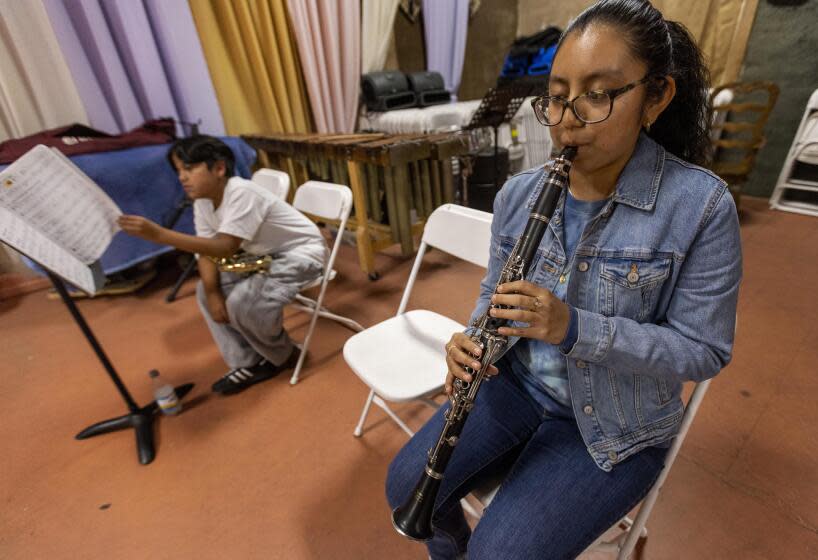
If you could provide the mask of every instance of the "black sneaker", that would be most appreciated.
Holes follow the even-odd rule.
[[[286,361],[282,364],[277,366],[265,359],[254,365],[249,367],[233,369],[212,385],[212,391],[226,395],[235,394],[240,392],[254,384],[273,378],[283,371],[290,368],[294,367],[300,355],[300,350],[295,346],[293,351]]]

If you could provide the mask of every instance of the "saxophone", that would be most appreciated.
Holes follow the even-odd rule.
[[[436,498],[448,463],[470,412],[474,405],[477,393],[489,367],[501,353],[507,344],[508,336],[498,334],[498,329],[507,324],[507,320],[489,316],[491,307],[502,307],[491,304],[487,310],[471,324],[474,329],[471,340],[483,348],[480,368],[476,371],[469,367],[464,368],[473,377],[471,382],[455,379],[450,400],[452,405],[445,415],[445,424],[435,446],[429,451],[427,464],[416,486],[406,501],[392,512],[392,523],[397,532],[411,539],[425,541],[433,537],[432,516]],[[543,187],[530,214],[526,227],[500,273],[497,285],[525,278],[559,199],[562,190],[568,186],[570,168],[577,151],[577,147],[569,146],[563,149],[553,162],[544,179]]]
[[[268,271],[270,265],[272,261],[272,256],[268,255],[257,256],[241,251],[232,256],[223,258],[209,257],[216,265],[220,272],[228,272],[243,275],[248,275],[256,273]]]

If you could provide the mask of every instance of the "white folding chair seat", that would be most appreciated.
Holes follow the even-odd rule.
[[[333,313],[323,306],[323,302],[328,284],[336,275],[333,266],[341,244],[346,225],[352,206],[352,193],[348,186],[317,181],[307,181],[296,190],[293,205],[299,211],[324,221],[338,224],[338,230],[328,259],[325,264],[323,274],[304,288],[304,290],[320,285],[318,297],[314,300],[302,294],[297,294],[295,307],[306,311],[312,314],[299,359],[290,380],[291,385],[296,384],[305,361],[318,317],[322,317],[334,320],[356,331],[362,331],[363,327],[354,320]]]
[[[290,186],[290,176],[286,172],[278,170],[266,168],[261,168],[252,175],[251,181],[270,190],[276,197],[286,201],[288,197]]]
[[[371,390],[355,435],[360,437],[369,407],[373,401],[379,406],[409,435],[414,434],[399,417],[393,413],[383,400],[399,403],[419,399],[434,407],[438,406],[428,398],[440,392],[446,369],[444,347],[454,332],[461,331],[466,327],[452,319],[428,310],[413,310],[384,321],[350,338],[344,348],[344,356],[350,367]],[[407,341],[403,345],[399,341]]]
[[[647,534],[646,523],[682,445],[711,381],[709,379],[697,384],[687,404],[679,432],[674,438],[665,460],[665,464],[659,476],[649,492],[642,501],[635,519],[625,516],[611,527],[619,527],[622,531],[608,541],[604,533],[584,552],[606,552],[616,554],[617,560],[626,560],[637,549],[637,558],[641,557]],[[493,480],[487,482],[484,486],[471,494],[484,508],[488,507],[500,488],[502,481]]]
[[[429,397],[441,391],[447,369],[445,361],[445,345],[453,333],[464,330],[464,325],[433,311],[425,310],[406,311],[406,307],[419,272],[426,249],[430,246],[482,267],[488,266],[492,214],[452,204],[446,204],[435,210],[427,220],[419,249],[396,315],[353,336],[344,344],[344,357],[349,366],[371,390],[353,434],[358,438],[362,433],[364,424],[372,403],[378,404],[409,436],[414,434],[384,401],[399,402],[419,400],[433,406],[438,406]]]
[[[413,310],[382,322],[367,330],[365,335],[349,341],[349,354],[351,358],[351,367],[360,373],[359,378],[371,387],[377,386],[379,394],[387,400],[394,402],[405,402],[423,394],[439,390],[441,382],[440,361],[441,351],[454,332],[462,331],[465,326],[449,318],[429,310]],[[413,344],[393,346],[395,340],[413,340]],[[379,374],[381,370],[394,373],[390,375]]]

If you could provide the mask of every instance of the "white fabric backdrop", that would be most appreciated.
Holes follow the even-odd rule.
[[[29,135],[42,130],[76,122],[87,123],[87,116],[76,87],[62,54],[47,14],[41,0],[0,0],[0,141]]]
[[[399,4],[399,0],[362,0],[361,58],[362,62],[362,74],[382,70],[386,60],[390,39],[392,35],[395,17]]]

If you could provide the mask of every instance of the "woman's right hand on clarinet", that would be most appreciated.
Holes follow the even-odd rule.
[[[461,332],[457,332],[451,338],[446,347],[446,361],[448,369],[445,385],[445,391],[447,395],[452,395],[453,385],[455,377],[467,382],[472,382],[472,376],[465,371],[464,366],[467,366],[477,371],[480,367],[480,357],[482,354],[482,348],[474,342],[465,334]],[[500,372],[494,365],[490,365],[487,371],[488,375],[495,375]]]

